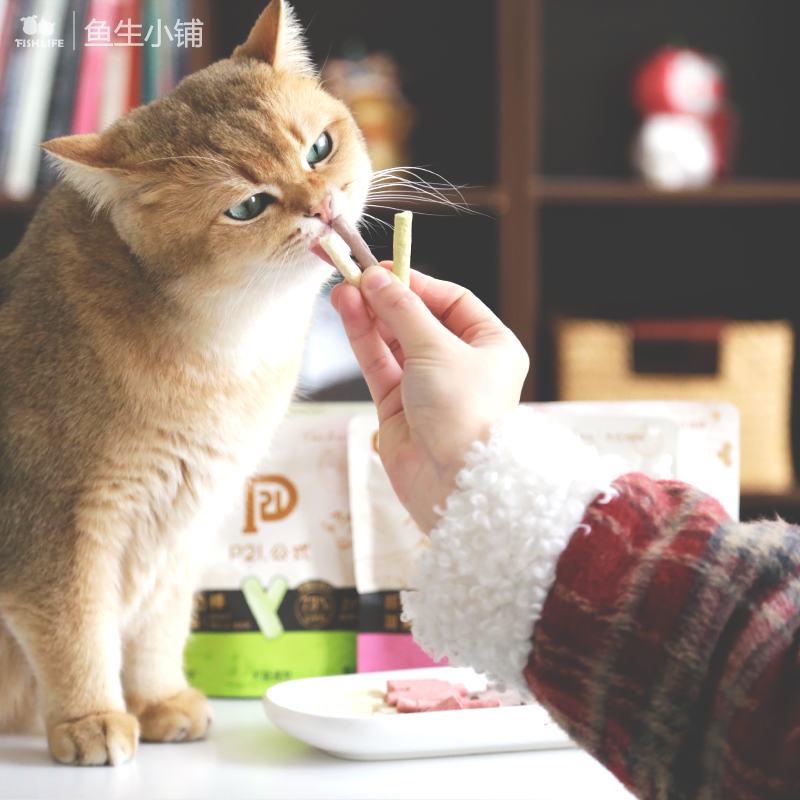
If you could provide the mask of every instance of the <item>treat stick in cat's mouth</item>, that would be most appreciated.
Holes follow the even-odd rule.
[[[356,286],[360,285],[361,275],[359,271],[379,264],[356,229],[347,219],[340,215],[332,221],[331,226],[336,233],[320,238],[319,244],[328,255],[333,263],[342,273],[347,281]],[[411,212],[403,212],[395,216],[394,259],[393,271],[404,284],[408,287],[410,276],[411,226],[412,216]],[[358,263],[354,262],[342,242],[350,248]]]
[[[334,233],[320,238],[319,243],[323,250],[327,253],[334,265],[342,274],[347,281],[355,286],[360,286],[361,272],[358,266],[351,258],[347,248],[341,238]]]
[[[344,216],[340,215],[333,219],[331,223],[333,229],[350,248],[362,271],[371,266],[377,266],[379,262],[370,251],[369,248],[355,227]]]

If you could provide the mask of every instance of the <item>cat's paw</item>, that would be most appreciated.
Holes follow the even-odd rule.
[[[130,714],[119,712],[110,712],[90,715],[77,720],[55,724],[48,731],[48,742],[52,755],[57,761],[68,764],[85,765],[100,765],[109,764],[116,766],[131,760],[135,754],[139,736],[139,727],[136,717]]]
[[[148,704],[137,714],[141,728],[141,736],[143,740],[154,742],[166,742],[189,741],[204,737],[213,720],[213,713],[206,697],[197,689],[187,688],[172,697]]]

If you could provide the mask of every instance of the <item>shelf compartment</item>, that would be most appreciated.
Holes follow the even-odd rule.
[[[775,494],[767,493],[743,493],[740,502],[740,519],[749,520],[765,518],[772,519],[777,515],[789,522],[795,524],[800,523],[800,486],[795,486],[787,491]]]
[[[42,197],[38,195],[28,199],[21,200],[0,196],[0,215],[25,215],[32,214],[36,209],[41,201]]]

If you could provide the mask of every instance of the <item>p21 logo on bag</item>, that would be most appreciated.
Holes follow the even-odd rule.
[[[258,522],[273,522],[286,518],[295,509],[298,499],[298,494],[295,485],[286,477],[279,475],[258,475],[250,478],[246,485],[245,524],[242,532],[250,534],[258,532]]]

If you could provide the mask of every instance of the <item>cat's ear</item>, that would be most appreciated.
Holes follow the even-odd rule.
[[[313,77],[316,73],[303,37],[303,32],[292,8],[283,0],[271,0],[256,22],[246,42],[235,49],[231,58],[239,60],[251,58],[268,63],[278,71],[287,72]]]
[[[122,187],[119,179],[126,171],[116,167],[111,154],[112,150],[100,135],[92,133],[66,136],[50,140],[40,145],[56,162],[61,176],[93,204],[98,209],[111,203],[120,196]]]
[[[89,168],[102,169],[109,166],[103,155],[103,149],[101,145],[101,137],[96,133],[67,136],[52,139],[40,145],[43,149],[66,165],[77,165]]]

